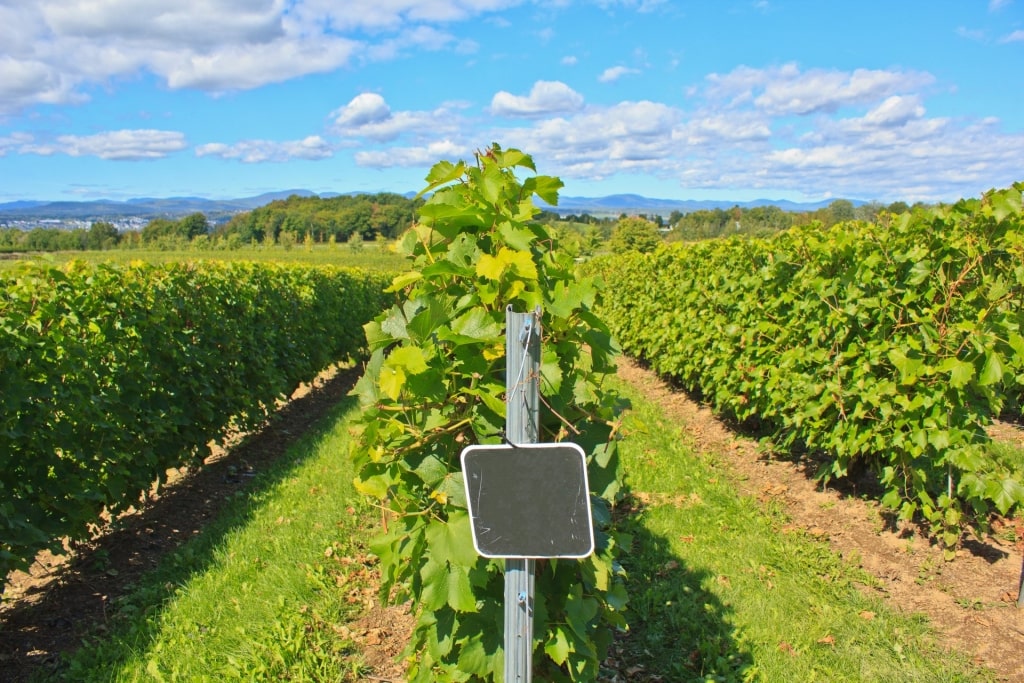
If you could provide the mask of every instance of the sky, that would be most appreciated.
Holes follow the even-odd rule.
[[[493,142],[530,153],[539,173],[563,179],[563,195],[594,197],[625,192],[670,199],[822,201],[833,197],[871,201],[953,201],[1024,179],[1024,0],[213,0],[0,0],[0,201],[194,196],[223,200],[297,188],[319,192],[417,192],[434,162],[467,159]]]

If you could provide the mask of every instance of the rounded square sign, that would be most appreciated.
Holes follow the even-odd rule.
[[[462,451],[461,460],[475,546],[480,555],[491,558],[584,558],[594,551],[594,538],[585,455],[579,445],[568,443],[470,446]]]

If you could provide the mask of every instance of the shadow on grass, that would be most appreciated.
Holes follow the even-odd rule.
[[[621,560],[628,574],[629,610],[627,617],[630,630],[616,641],[614,655],[620,675],[615,681],[643,682],[652,681],[741,681],[753,662],[752,656],[735,638],[735,628],[730,622],[731,608],[723,603],[709,588],[717,578],[706,571],[689,568],[682,559],[672,552],[668,539],[650,531],[644,526],[643,509],[635,499],[627,497],[627,504],[616,524],[618,530],[633,535],[632,548]]]
[[[61,679],[66,657],[79,648],[134,627],[145,629],[132,634],[132,640],[145,643],[160,623],[153,616],[181,584],[210,566],[217,548],[232,530],[245,525],[254,509],[247,499],[284,481],[301,462],[300,456],[281,458],[298,439],[316,439],[330,424],[325,418],[349,407],[354,399],[344,398],[360,374],[358,369],[347,369],[320,383],[279,410],[264,429],[249,436],[219,459],[166,489],[139,513],[124,518],[89,546],[78,550],[73,559],[45,576],[26,581],[20,596],[4,605],[0,615],[0,680],[12,682]]]

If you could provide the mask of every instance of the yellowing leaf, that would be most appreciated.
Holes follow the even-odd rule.
[[[537,279],[537,271],[530,252],[523,250],[514,250],[503,246],[495,256],[483,254],[477,264],[476,275],[492,280],[499,280],[507,270],[511,270],[521,277],[528,279]]]
[[[423,350],[421,348],[413,346],[402,346],[391,352],[384,364],[384,369],[391,368],[403,370],[410,375],[416,375],[426,371],[428,368]]]
[[[407,378],[405,372],[399,367],[389,367],[385,366],[381,370],[379,382],[380,390],[389,398],[394,401],[398,400]]]
[[[495,257],[489,254],[483,254],[478,261],[476,271],[476,275],[492,280],[500,280],[502,274],[507,264]]]

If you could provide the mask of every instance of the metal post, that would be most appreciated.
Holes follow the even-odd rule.
[[[509,306],[506,311],[506,399],[507,403],[506,438],[512,445],[538,443],[539,387],[541,320],[541,307],[530,313],[515,313]],[[505,683],[530,683],[532,678],[533,619],[535,572],[534,559],[505,559],[505,610],[504,614],[505,672]]]

